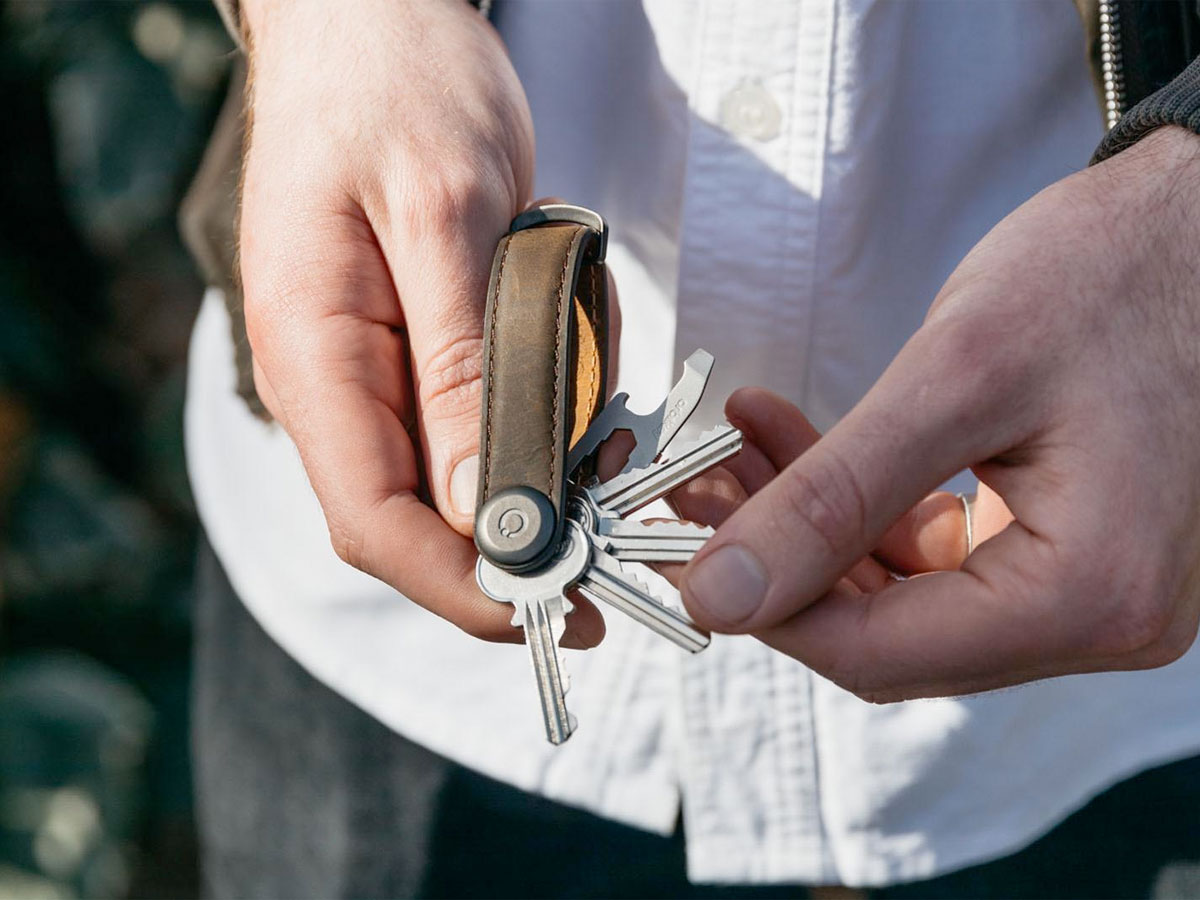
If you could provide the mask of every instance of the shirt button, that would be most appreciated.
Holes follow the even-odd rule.
[[[727,93],[720,103],[719,115],[721,126],[734,135],[764,142],[774,139],[780,132],[782,113],[778,104],[768,91],[758,81],[743,82]]]

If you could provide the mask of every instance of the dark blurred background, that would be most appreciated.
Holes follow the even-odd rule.
[[[0,897],[194,897],[198,889],[188,750],[189,607],[196,525],[185,473],[181,424],[187,338],[203,287],[177,236],[176,212],[226,88],[231,44],[208,0],[0,0],[0,93],[4,106],[0,222]]]

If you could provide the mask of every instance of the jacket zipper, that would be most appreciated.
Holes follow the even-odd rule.
[[[1103,82],[1105,123],[1107,129],[1111,130],[1123,114],[1125,105],[1125,89],[1121,40],[1121,24],[1117,0],[1099,0],[1101,71]]]

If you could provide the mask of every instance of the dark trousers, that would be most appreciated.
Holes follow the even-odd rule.
[[[201,550],[197,594],[193,746],[205,889],[210,896],[245,898],[506,897],[805,897],[805,887],[711,887],[690,885],[685,878],[682,834],[665,838],[625,827],[520,791],[467,770],[400,737],[311,677],[264,633],[238,600],[210,549]],[[1148,771],[1106,792],[1034,845],[1008,858],[924,882],[871,892],[882,898],[1153,897],[1200,898],[1200,757]]]

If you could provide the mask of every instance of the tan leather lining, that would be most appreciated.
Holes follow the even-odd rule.
[[[573,358],[572,365],[575,371],[574,402],[571,409],[572,417],[569,432],[569,446],[574,446],[603,406],[606,364],[606,316],[597,315],[596,306],[600,299],[596,288],[599,266],[588,266],[589,289],[575,296]]]

